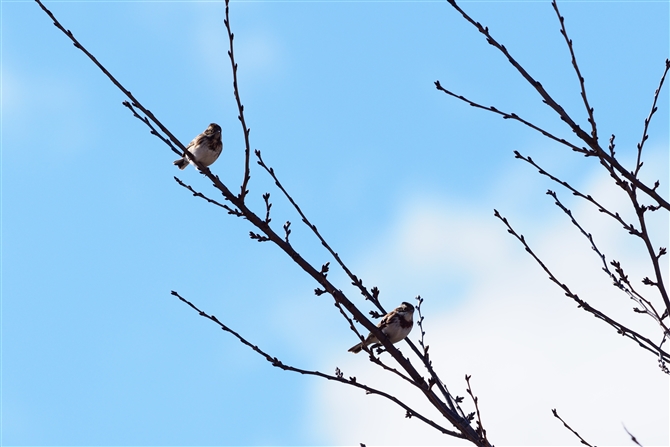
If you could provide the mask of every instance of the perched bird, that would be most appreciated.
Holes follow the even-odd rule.
[[[193,154],[196,160],[205,166],[209,166],[215,162],[221,153],[223,146],[221,138],[221,127],[215,123],[211,123],[206,130],[191,141],[185,149]],[[182,170],[186,168],[190,161],[188,157],[185,155],[172,163]]]
[[[399,307],[385,315],[377,326],[389,339],[394,344],[404,339],[411,332],[413,325],[413,320],[414,306],[404,301]],[[364,346],[368,346],[375,343],[379,343],[379,340],[371,333],[366,337],[365,341],[354,346],[347,351],[357,353],[361,351]]]

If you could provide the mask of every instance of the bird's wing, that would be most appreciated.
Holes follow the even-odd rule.
[[[386,327],[390,322],[397,312],[394,310],[384,316],[378,325],[379,328],[382,329]]]
[[[201,135],[198,135],[186,146],[186,150],[188,150],[197,144],[199,144],[199,142]]]

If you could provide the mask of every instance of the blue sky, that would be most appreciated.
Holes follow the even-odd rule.
[[[507,216],[584,299],[656,335],[652,325],[630,312],[631,304],[611,287],[589,248],[543,192],[555,188],[600,238],[607,256],[627,261],[633,278],[648,275],[640,247],[605,219],[512,158],[513,149],[531,156],[575,185],[598,193],[609,204],[623,203],[594,163],[572,154],[520,125],[472,108],[435,90],[433,81],[479,102],[515,112],[567,138],[571,133],[491,46],[445,2],[233,2],[231,8],[241,92],[253,144],[336,250],[366,284],[379,286],[387,309],[422,294],[434,360],[456,394],[465,395],[464,374],[471,374],[495,445],[575,445],[575,441],[549,413],[556,407],[594,444],[628,445],[622,422],[646,445],[668,445],[668,384],[650,356],[573,306],[545,277],[493,217],[494,206]],[[314,297],[314,284],[275,247],[248,240],[249,225],[193,197],[173,181],[173,175],[216,197],[196,170],[176,171],[173,154],[120,104],[126,99],[31,1],[2,1],[2,443],[6,445],[169,445],[434,444],[448,441],[384,402],[338,385],[279,371],[169,295],[175,290],[290,365],[332,372],[336,366],[368,383],[396,389],[397,383],[369,368],[364,357],[345,352],[356,340],[326,296]],[[236,191],[242,178],[243,141],[234,101],[221,2],[93,2],[46,2],[57,18],[185,144],[213,121],[223,126],[224,151],[212,170]],[[668,53],[668,2],[565,2],[561,4],[603,139],[614,132],[622,160],[630,163]],[[577,82],[550,2],[462,2],[584,126],[586,122]],[[318,265],[331,260],[259,169],[253,168],[249,202],[261,213],[263,192],[273,194],[273,223],[293,222],[292,240],[305,257]],[[645,174],[668,192],[668,93],[664,90],[647,145]],[[667,216],[654,222],[658,245],[668,246]],[[330,276],[350,297],[367,309],[340,272]],[[509,422],[525,420],[523,430]]]

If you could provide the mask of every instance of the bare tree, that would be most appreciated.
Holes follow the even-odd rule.
[[[228,54],[233,77],[233,89],[245,146],[245,156],[238,193],[198,161],[160,120],[129,91],[64,27],[40,0],[35,0],[54,23],[109,79],[129,99],[122,104],[157,137],[178,155],[187,157],[212,184],[212,193],[202,193],[175,176],[175,181],[194,196],[220,208],[228,214],[248,221],[252,227],[248,237],[259,242],[269,242],[277,246],[317,284],[314,292],[317,296],[328,295],[353,332],[363,341],[365,333],[360,326],[379,340],[379,347],[363,346],[371,363],[406,382],[434,408],[444,420],[433,420],[395,396],[392,391],[361,383],[354,377],[348,377],[338,368],[329,373],[290,365],[251,342],[225,322],[206,312],[175,290],[171,294],[263,357],[273,366],[288,371],[319,377],[363,390],[368,394],[379,395],[403,409],[408,418],[415,417],[445,435],[465,440],[479,446],[492,446],[484,428],[477,398],[470,385],[470,376],[466,375],[467,393],[471,398],[474,411],[466,412],[461,405],[464,399],[452,393],[433,367],[423,330],[422,299],[417,296],[418,324],[420,332],[419,347],[408,339],[404,339],[412,355],[408,356],[395,346],[370,318],[328,277],[332,262],[340,268],[362,296],[378,309],[369,313],[374,320],[388,313],[381,301],[379,288],[367,286],[346,264],[338,253],[327,241],[281,182],[278,174],[263,158],[260,150],[251,150],[250,131],[238,85],[233,33],[230,21],[229,0],[225,4],[225,23],[229,44]],[[648,216],[653,213],[670,211],[670,203],[658,192],[659,182],[649,185],[640,179],[644,146],[670,62],[666,60],[665,67],[653,98],[651,111],[644,121],[642,137],[637,147],[637,162],[631,170],[624,167],[616,156],[613,135],[606,150],[600,146],[594,111],[587,98],[585,83],[580,71],[574,49],[556,2],[552,2],[578,80],[590,130],[585,131],[490,33],[488,28],[475,21],[452,0],[448,3],[483,35],[488,43],[500,51],[523,78],[537,91],[542,101],[554,111],[580,142],[576,143],[552,133],[514,113],[504,112],[493,106],[486,106],[446,89],[438,80],[435,84],[437,89],[470,105],[521,123],[590,160],[596,160],[612,178],[615,185],[627,194],[636,217],[635,224],[626,220],[621,211],[608,209],[592,196],[582,192],[542,168],[531,158],[516,152],[516,156],[620,224],[624,230],[640,240],[647,250],[652,274],[641,281],[654,292],[652,298],[635,289],[618,260],[608,262],[596,245],[594,238],[576,219],[554,191],[547,192],[585,237],[603,264],[603,269],[615,286],[636,303],[634,311],[653,319],[659,327],[659,334],[640,334],[588,304],[556,277],[525,240],[497,210],[495,214],[558,286],[582,308],[616,329],[618,333],[637,342],[641,347],[655,355],[663,372],[670,373],[667,366],[670,356],[662,347],[670,332],[666,323],[670,306],[661,265],[666,249],[655,245],[648,230]],[[252,211],[247,199],[250,195],[252,156],[261,173],[272,179],[280,195],[291,204],[297,216],[332,259],[319,266],[308,262],[291,242],[292,224],[289,220],[278,226],[273,224],[271,193],[262,193],[264,208]],[[554,416],[560,418],[553,409]]]

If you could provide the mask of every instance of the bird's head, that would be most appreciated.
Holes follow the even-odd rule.
[[[218,124],[214,123],[211,123],[205,131],[204,133],[207,135],[211,135],[220,134],[221,132],[221,128]]]
[[[410,319],[413,314],[415,307],[411,304],[406,302],[402,302],[400,306],[397,309],[398,313],[408,316]]]

